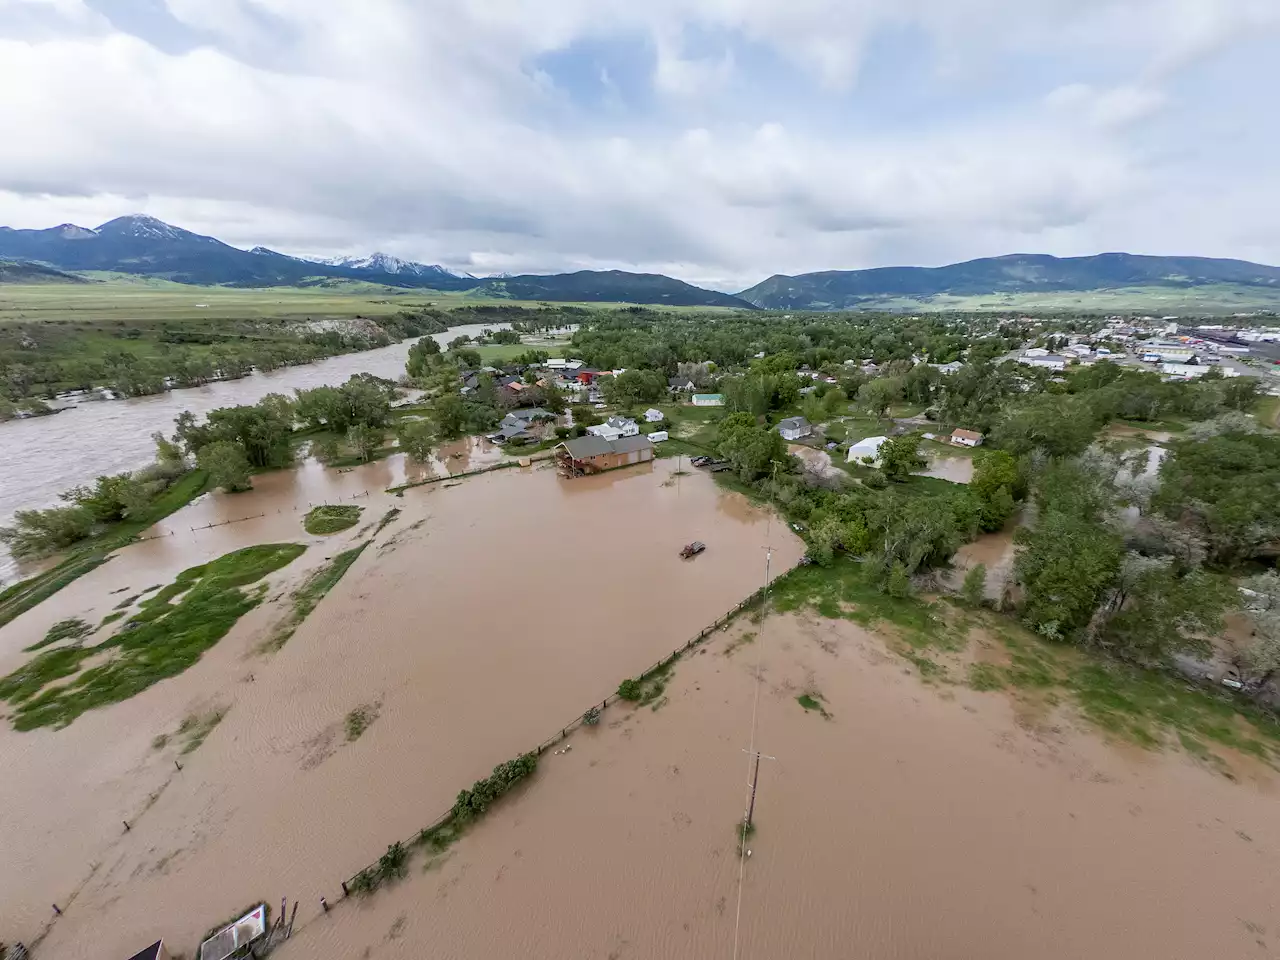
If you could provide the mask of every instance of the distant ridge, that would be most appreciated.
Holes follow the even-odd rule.
[[[0,257],[44,265],[54,273],[62,271],[107,271],[157,277],[186,284],[249,287],[327,284],[337,280],[358,280],[390,286],[448,291],[476,290],[477,294],[524,299],[755,308],[729,294],[705,290],[662,275],[606,271],[539,276],[531,275],[482,279],[453,272],[441,266],[407,261],[384,253],[315,261],[287,255],[259,245],[247,251],[144,215],[119,217],[92,229],[68,223],[41,230],[0,228]]]
[[[0,259],[0,284],[9,283],[52,283],[84,284],[91,282],[82,277],[55,269],[41,264],[22,261],[13,261]]]
[[[812,309],[821,310],[866,308],[890,298],[925,299],[941,295],[966,296],[989,294],[1017,294],[1062,291],[1096,291],[1135,287],[1166,287],[1178,290],[1219,283],[1280,289],[1280,268],[1238,260],[1191,257],[1146,256],[1123,253],[1106,253],[1088,257],[1060,258],[1047,255],[1019,254],[973,260],[939,267],[892,267],[845,271],[827,271],[790,276],[776,275],[739,293],[739,297],[759,307],[769,309]]]

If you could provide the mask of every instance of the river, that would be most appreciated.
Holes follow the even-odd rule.
[[[97,476],[134,470],[152,461],[155,449],[151,436],[156,431],[171,435],[175,418],[186,409],[200,416],[215,408],[255,403],[270,392],[291,395],[294,390],[341,384],[354,374],[365,372],[395,380],[404,374],[408,351],[415,339],[388,346],[222,382],[126,400],[83,403],[56,415],[0,423],[0,526],[8,522],[16,511],[56,505],[58,493],[94,480]],[[483,329],[509,329],[509,323],[462,325],[431,336],[443,346],[458,336],[478,336]],[[7,550],[0,550],[0,584],[13,578],[17,567]]]

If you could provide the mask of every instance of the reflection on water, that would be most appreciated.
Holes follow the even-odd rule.
[[[0,524],[6,523],[17,510],[39,508],[55,504],[59,493],[103,475],[137,469],[154,459],[152,432],[172,433],[174,419],[185,409],[200,415],[219,407],[255,403],[270,392],[292,395],[294,390],[342,383],[353,374],[366,372],[394,380],[404,375],[406,355],[414,340],[386,347],[253,375],[240,379],[127,400],[85,403],[55,416],[0,422]],[[455,327],[432,338],[443,345],[459,335],[477,336],[484,329],[503,329],[508,324],[478,324]],[[0,548],[0,580],[9,580],[15,571],[7,550]]]
[[[208,926],[257,897],[289,894],[318,914],[318,897],[340,898],[338,882],[451,805],[460,786],[483,776],[676,648],[762,584],[765,541],[772,543],[775,576],[799,561],[803,545],[779,524],[763,526],[763,512],[699,472],[677,478],[666,460],[570,481],[539,464],[409,489],[401,498],[380,492],[401,470],[391,459],[341,474],[309,463],[295,472],[263,475],[249,494],[206,496],[155,528],[159,538],[131,546],[60,594],[58,608],[44,604],[0,631],[0,671],[24,661],[21,650],[60,616],[81,615],[95,623],[122,598],[170,580],[179,570],[249,543],[290,540],[314,545],[271,583],[270,598],[279,598],[326,557],[347,548],[392,505],[402,510],[278,654],[263,659],[252,651],[286,605],[266,602],[191,668],[128,701],[87,714],[65,730],[20,734],[0,726],[0,763],[8,782],[0,814],[0,843],[8,869],[0,871],[0,930],[29,940],[48,914],[101,863],[42,947],[42,955],[73,960],[128,955],[157,937],[190,946]],[[186,715],[212,702],[229,710],[207,741],[175,770],[176,747],[152,747],[153,737],[174,731]],[[368,506],[357,528],[329,537],[307,537],[300,527],[306,505],[322,500]],[[379,700],[380,717],[358,741],[346,742],[342,719],[354,707]],[[696,561],[681,561],[678,550],[693,539],[709,547]],[[200,531],[203,523],[253,518]]]

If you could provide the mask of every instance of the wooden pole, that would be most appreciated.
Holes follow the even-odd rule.
[[[760,763],[760,754],[758,750],[755,755],[750,799],[747,813],[746,822],[747,829],[751,827],[753,822],[753,817],[757,788]]]
[[[286,939],[291,938],[292,931],[298,908],[298,901],[295,901],[290,918],[288,928],[286,934]]]

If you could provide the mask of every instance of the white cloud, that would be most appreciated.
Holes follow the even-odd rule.
[[[453,0],[364,0],[357,17],[335,0],[168,0],[168,9],[200,42],[179,55],[114,29],[78,0],[21,0],[20,7],[42,7],[41,31],[4,29],[17,0],[0,0],[0,126],[18,132],[0,153],[0,223],[37,227],[72,219],[91,224],[138,209],[232,241],[310,253],[377,248],[482,272],[610,266],[670,270],[687,279],[735,288],[775,272],[956,259],[1021,250],[1074,253],[1113,249],[1280,257],[1280,243],[1262,205],[1237,202],[1242,193],[1273,197],[1280,182],[1265,164],[1231,180],[1228,151],[1177,152],[1206,119],[1178,85],[1184,73],[1232,56],[1239,44],[1275,43],[1273,5],[1249,0],[789,0],[624,0]],[[622,67],[595,63],[590,82],[607,87],[608,117],[575,107],[573,83],[539,58],[605,39],[651,52],[653,105],[628,116]],[[896,84],[917,94],[899,114],[875,120],[878,95],[860,81],[887,29],[927,38],[916,59],[897,64]],[[766,107],[741,99],[766,50],[786,87]],[[951,83],[969,70],[1000,83],[974,84],[971,102],[949,101]],[[1248,112],[1222,89],[1215,110]]]

